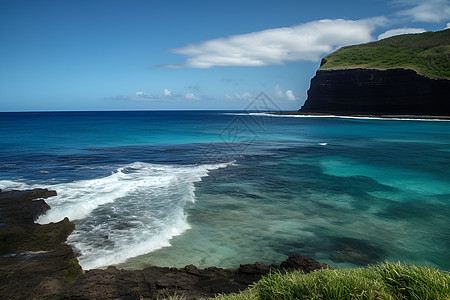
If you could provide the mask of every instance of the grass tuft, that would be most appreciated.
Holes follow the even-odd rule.
[[[450,275],[429,267],[420,267],[413,265],[403,265],[399,263],[386,263],[381,265],[377,265],[372,268],[382,275],[385,284],[392,293],[399,295],[399,299],[448,299],[450,295]]]
[[[444,300],[450,298],[450,275],[433,268],[397,263],[386,262],[364,268],[327,270],[325,269],[306,274],[296,271],[285,274],[277,272],[263,278],[248,290],[243,293],[217,297],[224,300],[251,299],[366,299],[390,299],[394,300],[409,299],[429,299]]]

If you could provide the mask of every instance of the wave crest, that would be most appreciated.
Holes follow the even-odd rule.
[[[204,165],[162,165],[139,162],[135,162],[119,168],[107,177],[51,185],[46,188],[58,190],[57,196],[46,199],[51,208],[48,212],[36,221],[41,224],[59,221],[65,217],[76,221],[76,227],[73,233],[69,236],[68,241],[80,254],[79,261],[83,269],[91,269],[121,263],[129,258],[145,254],[163,247],[170,246],[170,239],[181,234],[190,227],[184,209],[187,203],[195,202],[195,188],[194,183],[198,182],[212,170],[226,167],[233,163],[228,163]],[[0,186],[8,188],[34,188],[34,186],[12,181],[1,181]]]

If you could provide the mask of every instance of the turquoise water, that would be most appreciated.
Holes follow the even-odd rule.
[[[278,263],[295,252],[330,264],[335,267],[364,265],[386,260],[398,260],[450,269],[450,226],[448,220],[450,216],[450,122],[377,120],[301,117],[273,117],[241,112],[191,111],[187,112],[87,112],[59,113],[0,113],[0,189],[46,187],[58,190],[58,196],[47,200],[53,210],[38,220],[42,223],[57,221],[66,216],[76,222],[76,229],[68,241],[80,255],[80,264],[87,269],[115,264],[125,268],[140,268],[151,265],[182,266],[193,263],[198,266],[236,267],[240,264],[253,262]]]

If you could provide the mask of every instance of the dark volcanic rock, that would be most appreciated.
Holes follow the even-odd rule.
[[[5,223],[0,229],[0,298],[5,299],[147,299],[165,298],[172,295],[180,295],[190,299],[212,297],[218,294],[234,293],[247,289],[249,285],[275,270],[285,271],[300,270],[306,273],[320,268],[332,268],[327,265],[294,254],[279,266],[274,265],[268,266],[262,263],[244,264],[236,269],[225,269],[214,267],[199,269],[192,264],[183,268],[151,267],[141,270],[120,270],[115,267],[109,267],[105,270],[90,270],[83,273],[72,249],[64,243],[75,226],[66,218],[60,222],[43,225],[35,224],[32,220],[48,209],[44,201],[37,206],[33,199],[56,195],[55,191],[40,190],[0,192],[0,223]]]
[[[68,284],[67,272],[70,272],[70,268],[80,268],[77,265],[70,265],[72,260],[76,261],[71,247],[67,245],[63,244],[51,251],[23,252],[12,255],[0,257],[0,299],[59,299]],[[79,274],[81,269],[78,269]]]
[[[171,295],[183,295],[188,299],[195,299],[214,296],[220,294],[235,293],[247,289],[249,285],[257,281],[263,276],[275,270],[285,271],[300,270],[306,273],[319,269],[332,267],[310,259],[304,258],[299,255],[293,255],[279,266],[273,265],[269,266],[259,263],[241,265],[238,269],[225,269],[213,267],[202,269],[189,265],[184,268],[149,267],[143,270],[120,270],[114,267],[110,267],[105,270],[92,270],[88,271],[67,287],[66,292],[62,296],[73,299],[106,299],[111,298],[130,299],[149,298],[153,299]]]
[[[67,218],[57,223],[52,223],[44,225],[40,225],[33,222],[40,214],[44,213],[50,208],[42,198],[55,196],[57,192],[44,189],[35,189],[37,190],[0,192],[0,235],[0,294],[2,299],[50,299],[59,298],[67,283],[71,279],[82,273],[71,247],[65,244],[67,237],[75,227]]]
[[[45,189],[33,189],[35,190],[15,191],[6,191],[0,192],[0,217],[2,223],[13,224],[33,224],[36,219],[50,209],[50,206],[42,199],[58,195],[56,191]]]
[[[282,262],[280,266],[281,269],[288,271],[299,270],[305,273],[309,273],[315,270],[322,269],[332,269],[330,266],[324,263],[321,263],[315,260],[307,258],[305,258],[298,254],[293,254],[295,255],[290,256],[287,260]]]
[[[450,115],[450,80],[444,79],[433,79],[420,75],[413,70],[401,69],[378,70],[374,69],[341,69],[337,70],[318,70],[315,76],[311,81],[308,97],[300,112],[344,114],[375,114],[416,115]]]
[[[63,244],[74,228],[74,225],[67,218],[57,223],[53,223],[45,225],[34,224],[34,220],[51,208],[47,204],[42,198],[56,196],[56,191],[50,191],[46,189],[33,189],[35,190],[17,191],[5,191],[0,193],[0,223],[4,224],[0,228],[0,254],[12,254],[25,251],[49,251]]]

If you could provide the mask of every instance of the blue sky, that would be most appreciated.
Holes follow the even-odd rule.
[[[0,0],[0,111],[68,110],[193,109],[244,109],[262,90],[283,110],[296,110],[303,104],[310,81],[319,64],[321,57],[343,45],[363,43],[399,33],[443,30],[450,25],[450,0],[336,1],[245,1],[101,0],[54,1],[38,0]]]

